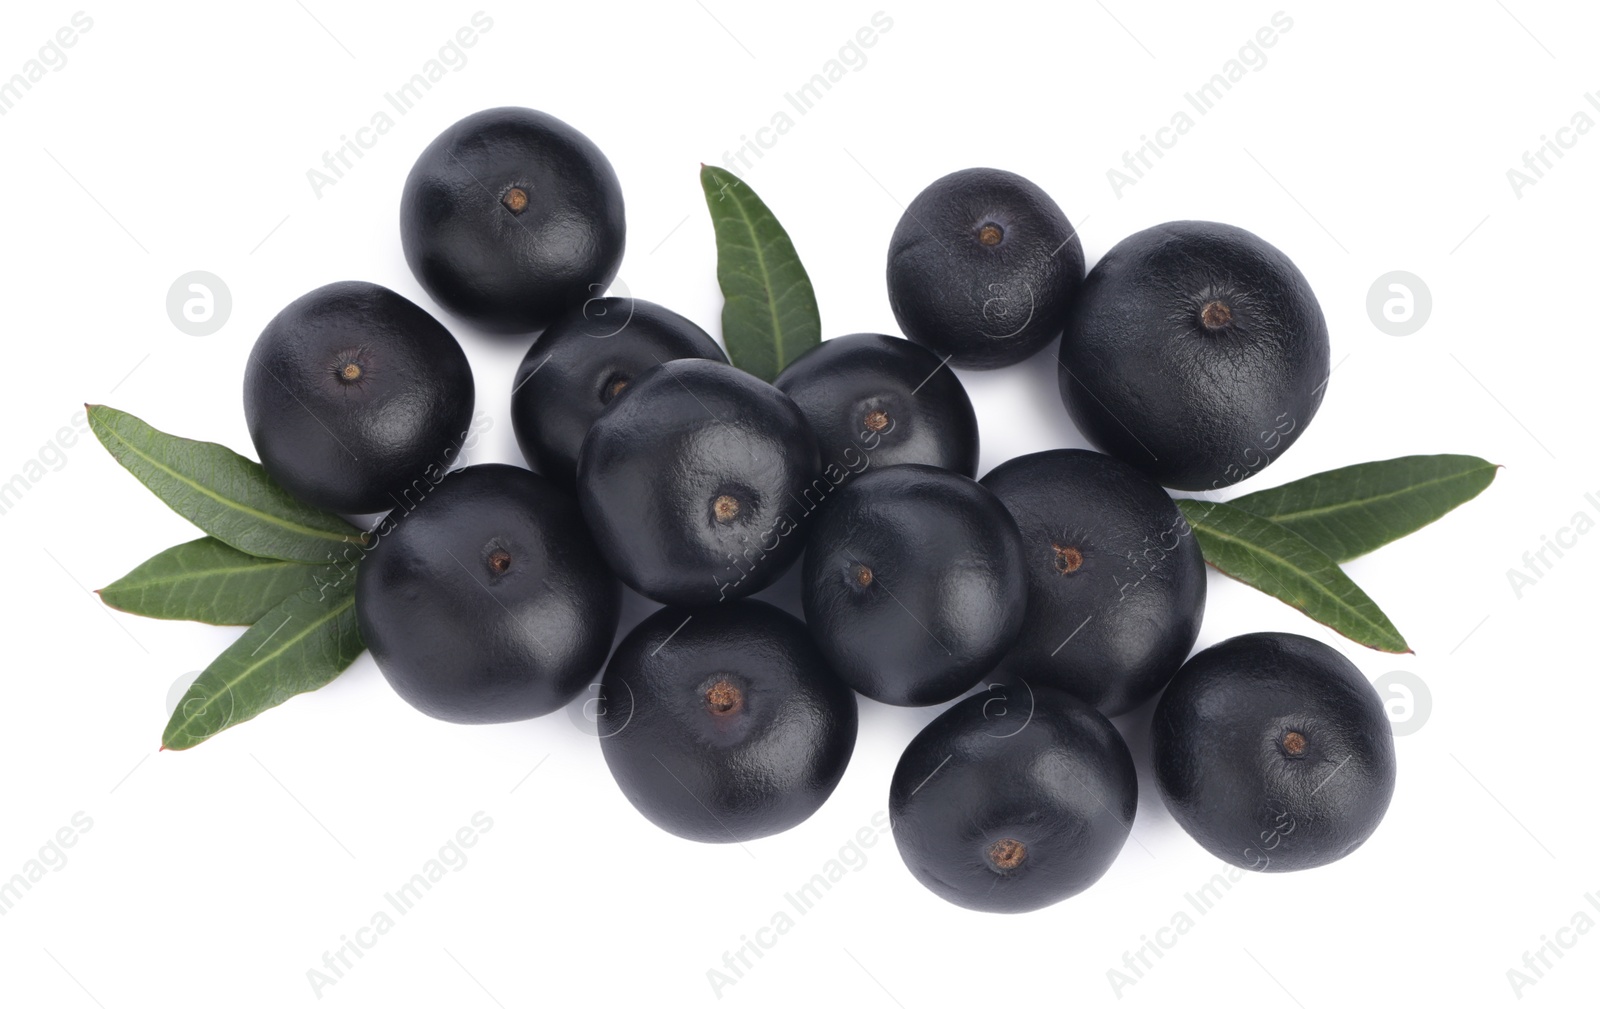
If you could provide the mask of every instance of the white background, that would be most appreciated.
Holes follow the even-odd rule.
[[[477,11],[478,4],[124,4],[85,9],[94,25],[1,119],[0,268],[7,356],[0,481],[44,458],[43,476],[0,519],[7,657],[0,734],[0,878],[22,869],[76,812],[93,826],[0,918],[0,999],[12,1006],[293,1005],[318,1003],[306,972],[386,905],[384,898],[484,811],[494,825],[451,873],[319,999],[341,1005],[698,1005],[719,1002],[706,972],[786,909],[796,920],[719,1000],[737,1006],[1513,1004],[1510,970],[1548,937],[1572,943],[1519,994],[1529,1005],[1592,1005],[1600,933],[1561,931],[1579,914],[1600,923],[1592,656],[1600,535],[1584,534],[1519,599],[1506,575],[1582,512],[1600,520],[1593,444],[1598,129],[1518,194],[1506,172],[1600,94],[1600,14],[1543,0],[1285,6],[1293,28],[1136,185],[1106,176],[1272,19],[1276,4],[1175,5],[1155,11],[1125,1],[883,6],[894,23],[746,177],[786,223],[814,280],[827,333],[895,331],[882,280],[886,245],[903,204],[944,172],[980,164],[1028,175],[1055,196],[1080,229],[1090,262],[1135,230],[1173,218],[1217,219],[1252,229],[1292,255],[1322,301],[1333,339],[1334,376],[1317,420],[1283,459],[1238,493],[1314,472],[1407,453],[1471,452],[1506,468],[1483,496],[1444,521],[1347,567],[1403,630],[1415,656],[1382,656],[1339,639],[1279,603],[1213,574],[1201,645],[1265,628],[1330,641],[1373,678],[1405,669],[1427,685],[1432,714],[1398,741],[1398,788],[1388,818],[1364,848],[1333,867],[1247,878],[1204,915],[1184,900],[1223,868],[1174,825],[1148,776],[1148,708],[1118,720],[1142,769],[1138,818],[1123,854],[1103,880],[1083,895],[1029,916],[986,916],[940,902],[906,872],[886,834],[865,861],[799,917],[785,900],[884,808],[893,762],[933,712],[863,704],[860,744],[842,786],[815,817],[784,835],[739,847],[701,846],[660,833],[627,804],[570,712],[528,723],[464,728],[423,718],[387,687],[369,657],[321,692],[298,698],[191,751],[155,754],[173,681],[203,667],[238,632],[109,613],[90,594],[156,551],[195,535],[92,442],[47,448],[83,402],[110,402],[170,431],[249,450],[240,376],[252,339],[279,308],[315,285],[364,278],[390,286],[444,317],[407,273],[396,221],[406,171],[437,131],[478,108],[521,103],[556,114],[586,132],[608,154],[624,184],[630,233],[621,280],[717,332],[714,245],[696,175],[787,106],[783,95],[813,76],[888,0],[741,6],[730,0],[483,6],[493,26],[335,185],[315,194],[307,176]],[[1049,354],[1005,372],[961,375],[978,404],[985,471],[1014,454],[1081,443],[1057,397]],[[479,460],[518,461],[507,412],[510,379],[528,340],[490,338],[446,317],[467,351],[492,420]],[[192,269],[219,275],[232,292],[231,317],[213,336],[186,336],[167,318],[173,280]],[[8,4],[0,16],[0,77],[19,71],[78,9],[55,3]],[[1432,316],[1411,336],[1380,332],[1366,309],[1379,275],[1405,269],[1431,290]],[[1119,992],[1106,972],[1186,909],[1195,922]],[[766,594],[792,603],[792,578]]]

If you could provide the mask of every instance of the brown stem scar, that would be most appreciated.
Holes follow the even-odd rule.
[[[715,714],[731,714],[741,709],[743,704],[742,692],[734,685],[725,680],[719,680],[706,691],[705,699],[708,709]]]
[[[504,206],[514,214],[519,214],[528,207],[529,199],[527,193],[521,188],[513,187],[504,196],[502,202]]]
[[[1301,733],[1291,730],[1285,734],[1282,740],[1282,746],[1287,753],[1292,756],[1299,756],[1305,751],[1307,743],[1306,739]]]
[[[1023,863],[1027,856],[1026,846],[1020,841],[1010,838],[1004,838],[994,842],[988,847],[986,854],[992,865],[998,870],[1007,871],[1013,870]]]
[[[718,496],[713,502],[713,512],[717,521],[725,524],[733,521],[738,515],[740,511],[740,502],[732,495],[724,494]]]
[[[1201,311],[1201,320],[1204,326],[1210,330],[1220,329],[1228,325],[1232,320],[1232,311],[1228,306],[1219,300],[1212,300],[1204,305]]]
[[[1052,544],[1055,556],[1054,563],[1056,570],[1063,575],[1075,572],[1082,566],[1084,558],[1080,550],[1076,547],[1057,544]]]

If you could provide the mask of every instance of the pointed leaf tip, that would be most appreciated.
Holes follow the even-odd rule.
[[[772,381],[787,364],[821,342],[820,318],[814,289],[789,236],[768,207],[746,182],[724,169],[702,164],[701,181],[716,236],[718,255],[718,281],[725,300],[722,316],[722,336],[731,363],[766,381]]]

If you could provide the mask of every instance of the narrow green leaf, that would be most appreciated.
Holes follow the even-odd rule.
[[[156,619],[190,620],[219,625],[250,625],[278,604],[303,589],[339,579],[339,572],[331,567],[257,557],[239,551],[210,536],[177,545],[154,556],[98,593],[103,602],[117,609]]]
[[[761,199],[733,174],[717,167],[701,166],[701,180],[715,230],[718,252],[718,279],[725,301],[722,316],[722,332],[730,362],[767,382],[773,380],[786,364],[821,342],[820,319],[813,286],[787,233]]]
[[[322,687],[340,674],[364,650],[355,616],[353,582],[334,591],[306,588],[270,610],[207,667],[182,698],[164,732],[162,742],[165,749],[179,750],[191,748],[225,729],[248,720],[295,695]]]
[[[1386,652],[1409,652],[1409,646],[1382,610],[1327,555],[1298,534],[1271,521],[1228,505],[1194,500],[1178,500],[1178,504],[1195,533],[1206,561],[1226,574],[1279,599],[1355,642]]]
[[[364,535],[337,516],[300,503],[270,479],[260,465],[220,445],[177,437],[159,431],[132,415],[106,406],[86,406],[91,429],[114,457],[172,509],[225,544],[255,556],[317,564],[342,559],[347,545],[362,543]]]
[[[1337,562],[1352,559],[1426,526],[1480,493],[1493,481],[1498,467],[1482,459],[1464,455],[1417,455],[1354,465],[1321,473],[1229,501],[1230,506],[1270,519],[1302,536]]]

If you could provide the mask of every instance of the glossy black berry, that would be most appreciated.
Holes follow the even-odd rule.
[[[1293,633],[1254,633],[1231,638],[1194,655],[1177,673],[1155,709],[1152,732],[1156,777],[1165,804],[1185,830],[1218,859],[1246,869],[1277,872],[1317,867],[1344,857],[1371,837],[1387,809],[1395,787],[1396,767],[1392,731],[1380,696],[1351,662],[1329,646]]]
[[[1015,363],[1038,352],[1061,332],[1065,313],[1084,276],[1084,254],[1075,230],[1057,204],[1039,187],[1019,175],[995,169],[973,168],[946,175],[929,185],[907,207],[890,240],[887,279],[890,304],[901,330],[911,339],[958,366],[986,370]]]
[[[693,322],[659,305],[639,299],[610,297],[591,300],[552,323],[533,344],[516,373],[511,400],[512,421],[518,443],[529,464],[566,487],[574,485],[580,447],[591,425],[634,380],[650,368],[665,361],[691,357],[726,362],[726,356],[712,338]]]
[[[1250,232],[1223,224],[1183,221],[1155,226],[1119,242],[1091,271],[1069,314],[1059,353],[1061,396],[1078,427],[1095,446],[1138,468],[1166,487],[1201,490],[1225,487],[1253,475],[1280,456],[1303,432],[1320,406],[1329,373],[1329,335],[1323,314],[1307,280],[1285,254]]]
[[[611,646],[620,610],[620,589],[592,543],[574,499],[546,479],[518,467],[485,463],[449,473],[410,510],[395,509],[375,532],[376,543],[357,568],[356,607],[362,637],[386,679],[406,701],[430,716],[460,723],[505,722],[535,717],[562,707],[595,677]]]
[[[804,821],[824,803],[843,775],[855,743],[858,717],[855,695],[833,675],[799,621],[769,604],[747,600],[695,609],[665,608],[645,619],[619,643],[601,683],[604,706],[597,722],[605,759],[622,792],[645,817],[672,834],[702,842],[742,842],[777,833]]]
[[[1015,457],[988,473],[981,482],[1002,501],[1016,520],[1022,536],[1028,579],[1027,615],[1023,630],[1003,667],[1024,670],[1035,682],[1060,687],[1111,716],[1125,713],[1157,694],[1187,657],[1199,632],[1206,598],[1206,567],[1197,542],[1173,500],[1158,484],[1123,462],[1096,452],[1062,449]]]
[[[661,602],[691,606],[742,597],[768,586],[794,562],[805,545],[802,524],[811,500],[821,500],[829,486],[821,479],[816,438],[796,405],[776,388],[729,364],[699,359],[682,359],[659,365],[638,378],[592,426],[580,452],[578,486],[580,504],[604,556],[621,579],[643,595]]]
[[[326,285],[295,300],[271,319],[252,349],[244,377],[244,415],[260,461],[274,481],[307,504],[347,514],[379,512],[397,506],[414,487],[424,486],[448,470],[468,433],[475,401],[471,369],[459,344],[436,319],[397,293],[368,282],[347,281]]]
[[[590,139],[561,120],[533,109],[506,107],[477,112],[448,127],[422,152],[407,178],[401,201],[401,238],[406,260],[419,282],[444,308],[491,331],[526,332],[545,326],[560,315],[604,293],[618,269],[624,251],[625,221],[621,187],[609,161]]]
[[[1093,708],[1052,688],[1032,688],[1026,681],[961,700],[924,728],[906,749],[894,773],[890,791],[892,835],[908,868],[931,892],[962,907],[989,912],[1028,912],[1083,892],[1109,869],[1129,836],[1137,805],[1137,777],[1129,750],[1111,723]]]
[[[831,666],[850,686],[872,699],[901,706],[947,702],[978,683],[1014,644],[1023,625],[1028,591],[1022,543],[1015,521],[993,494],[971,479],[928,466],[910,464],[867,471],[838,490],[814,519],[803,567],[802,597],[807,623]]]
[[[979,448],[978,423],[971,403],[958,377],[935,354],[909,341],[885,335],[863,333],[829,339],[790,363],[773,383],[796,402],[818,436],[824,465],[852,475],[870,468],[917,462],[946,469],[970,477],[975,475]]]

